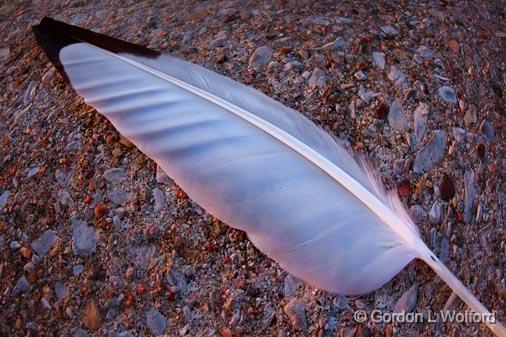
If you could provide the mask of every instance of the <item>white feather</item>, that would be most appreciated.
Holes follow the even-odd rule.
[[[479,302],[430,251],[421,239],[417,229],[395,194],[385,192],[372,170],[355,160],[351,154],[332,137],[303,116],[253,89],[193,64],[165,55],[153,59],[126,53],[114,53],[85,42],[69,44],[60,50],[59,60],[74,89],[91,105],[111,121],[116,128],[142,151],[157,162],[192,198],[209,212],[233,227],[244,230],[256,247],[280,264],[285,270],[317,287],[341,294],[363,294],[374,290],[386,283],[414,258],[420,258],[427,262],[470,307],[481,313],[489,312]],[[489,324],[497,334],[505,333],[501,324]]]

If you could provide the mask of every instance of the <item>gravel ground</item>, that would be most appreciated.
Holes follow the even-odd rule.
[[[29,28],[45,15],[179,56],[254,87],[305,114],[333,134],[347,141],[355,153],[369,155],[389,188],[396,188],[419,226],[423,239],[476,296],[504,322],[506,305],[505,260],[505,144],[505,7],[502,1],[465,2],[436,0],[422,5],[415,1],[311,2],[282,1],[266,2],[132,1],[79,1],[23,1],[1,5],[0,81],[0,336],[17,336],[203,336],[492,336],[484,325],[451,323],[355,323],[353,313],[357,309],[391,311],[396,307],[421,312],[451,308],[466,309],[424,263],[414,261],[387,285],[368,295],[348,298],[323,292],[294,279],[252,246],[243,232],[233,230],[205,212],[105,120],[67,87],[37,46]]]

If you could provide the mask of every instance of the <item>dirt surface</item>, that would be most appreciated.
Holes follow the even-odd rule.
[[[451,291],[423,262],[413,262],[384,287],[368,295],[349,298],[326,293],[297,281],[251,245],[244,233],[233,230],[209,215],[157,169],[155,164],[118,135],[110,123],[88,106],[61,79],[36,44],[30,28],[46,15],[178,56],[252,86],[308,116],[331,133],[345,140],[356,153],[368,155],[380,172],[386,187],[396,188],[419,227],[424,241],[497,317],[504,321],[506,304],[505,267],[506,136],[504,108],[506,19],[504,1],[461,2],[457,1],[417,2],[306,2],[287,1],[261,2],[129,1],[63,1],[3,2],[0,9],[0,63],[1,69],[0,152],[0,336],[146,336],[159,333],[174,336],[491,336],[485,325],[452,323],[356,323],[352,314],[357,310],[392,312],[395,306],[422,313],[456,306],[462,313],[467,307],[450,299]],[[412,303],[398,301],[404,293]]]

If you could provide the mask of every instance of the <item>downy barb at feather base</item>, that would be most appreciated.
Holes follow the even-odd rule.
[[[194,64],[135,45],[50,19],[46,18],[33,28],[36,38],[49,58],[79,95],[112,123],[118,131],[152,159],[187,192],[189,196],[209,212],[231,226],[245,231],[253,244],[292,274],[319,288],[342,294],[361,294],[373,291],[386,283],[414,258],[421,258],[475,311],[485,314],[489,312],[437,258],[420,238],[417,228],[394,193],[385,191],[371,169],[359,162],[331,136],[300,114],[253,89]],[[505,336],[505,329],[499,322],[488,326],[499,336]]]

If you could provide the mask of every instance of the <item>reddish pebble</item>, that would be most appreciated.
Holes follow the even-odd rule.
[[[413,187],[411,183],[407,178],[397,185],[397,189],[399,197],[404,198],[409,198],[412,196],[413,192]]]
[[[446,174],[445,173],[441,179],[439,188],[440,190],[440,195],[442,200],[447,202],[454,197],[455,193],[455,189],[453,181],[451,177]]]
[[[374,111],[375,117],[377,119],[386,119],[388,114],[388,109],[387,105],[383,102],[380,102],[376,107]]]
[[[105,205],[101,204],[98,204],[94,209],[94,214],[97,219],[101,218],[107,214],[108,210],[108,209]]]
[[[233,333],[232,333],[231,329],[227,328],[222,328],[220,331],[220,335],[223,337],[233,337]]]

